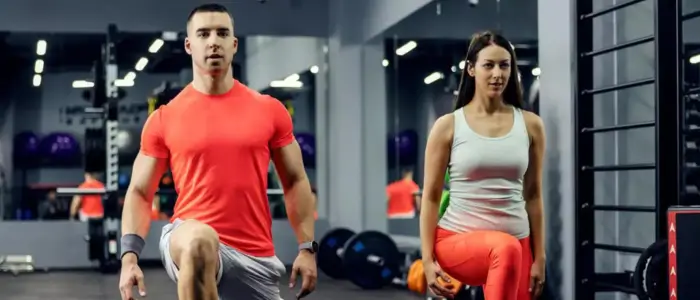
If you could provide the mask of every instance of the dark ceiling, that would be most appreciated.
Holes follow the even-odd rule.
[[[69,72],[90,72],[95,62],[100,59],[102,46],[105,42],[106,36],[102,34],[53,34],[9,33],[0,33],[0,51],[3,68],[8,68],[12,69],[32,67],[37,58],[36,47],[38,40],[47,40],[47,54],[43,57],[45,64],[44,73]],[[177,72],[191,64],[189,56],[184,52],[181,41],[166,41],[158,53],[154,54],[148,53],[148,48],[154,40],[161,36],[157,33],[152,34],[136,33],[122,33],[117,39],[117,60],[120,70],[132,70],[139,58],[146,56],[150,59],[145,71],[149,73],[166,73]]]

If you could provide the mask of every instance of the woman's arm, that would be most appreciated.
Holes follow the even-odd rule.
[[[433,252],[435,237],[435,230],[437,226],[438,216],[438,209],[443,187],[444,176],[450,156],[451,146],[454,128],[453,129],[454,119],[453,113],[441,117],[436,121],[429,134],[425,152],[423,193],[421,202],[420,221],[421,248],[423,261],[434,261]]]
[[[546,259],[545,250],[545,221],[543,200],[542,193],[543,161],[545,150],[545,136],[543,123],[540,117],[530,112],[523,112],[531,141],[529,153],[529,165],[524,178],[524,198],[531,230],[531,242],[533,246],[533,254],[535,260],[542,260]]]

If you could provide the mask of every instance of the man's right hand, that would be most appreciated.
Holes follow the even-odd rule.
[[[122,300],[134,300],[133,288],[136,286],[140,297],[146,297],[146,289],[144,279],[144,275],[137,263],[137,258],[135,254],[131,253],[127,253],[122,258],[122,265],[119,286]]]

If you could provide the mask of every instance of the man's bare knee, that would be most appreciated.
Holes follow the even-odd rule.
[[[196,265],[201,268],[209,267],[214,268],[218,260],[219,241],[217,233],[208,225],[193,220],[183,222],[173,233],[171,237],[171,256],[176,265],[181,266],[185,260]]]

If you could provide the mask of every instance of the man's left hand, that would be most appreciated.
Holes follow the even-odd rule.
[[[289,287],[294,288],[296,284],[297,276],[301,274],[302,280],[302,285],[300,291],[296,294],[296,299],[300,299],[308,295],[315,290],[317,279],[317,269],[315,255],[308,251],[302,250],[294,261],[291,273]]]

